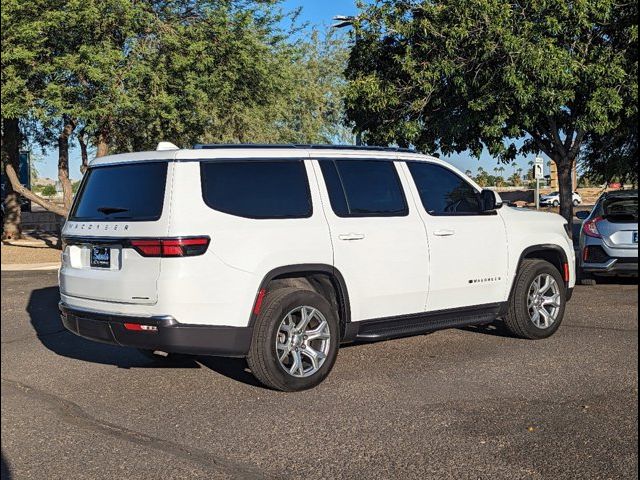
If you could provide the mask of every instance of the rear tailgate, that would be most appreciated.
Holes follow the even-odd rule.
[[[625,223],[612,222],[608,218],[598,223],[598,230],[602,236],[606,244],[612,248],[633,249],[638,249],[638,223]]]
[[[86,175],[71,213],[63,231],[65,245],[60,276],[60,288],[62,294],[87,299],[121,303],[152,304],[157,303],[157,283],[161,269],[161,259],[157,257],[145,257],[131,247],[131,240],[137,238],[160,238],[166,236],[168,228],[170,189],[165,186],[170,182],[171,162],[134,162],[91,168]]]
[[[637,195],[627,195],[625,196],[615,196],[605,201],[603,207],[603,221],[598,223],[598,229],[608,247],[619,249],[638,249],[638,199]]]

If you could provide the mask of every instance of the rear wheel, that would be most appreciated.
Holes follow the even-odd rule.
[[[559,207],[560,204],[558,200],[554,200],[553,203],[553,207]]]
[[[504,319],[506,325],[510,332],[521,338],[534,339],[541,339],[549,337],[555,333],[563,320],[566,303],[566,292],[563,279],[558,270],[551,264],[543,260],[532,259],[523,261],[517,276],[507,315]]]
[[[576,198],[573,202],[574,207],[578,207],[580,204],[580,200],[579,202]]]
[[[251,347],[247,360],[252,372],[260,382],[271,388],[284,391],[299,391],[314,387],[323,381],[331,370],[335,362],[339,346],[339,322],[328,301],[316,292],[291,288],[282,288],[267,294],[263,302],[261,311],[256,320]]]

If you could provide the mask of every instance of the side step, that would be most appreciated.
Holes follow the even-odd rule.
[[[353,323],[349,325],[349,334],[354,340],[371,341],[415,335],[445,329],[492,322],[500,316],[504,304],[499,303],[459,309],[455,309],[379,319]]]

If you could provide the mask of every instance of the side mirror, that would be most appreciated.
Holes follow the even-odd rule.
[[[585,220],[590,216],[590,212],[588,211],[586,211],[582,210],[584,211],[579,211],[575,214],[577,218],[584,221]]]
[[[485,189],[480,192],[480,198],[482,206],[482,211],[492,211],[502,207],[502,202],[499,202],[498,198],[495,192],[491,190]]]

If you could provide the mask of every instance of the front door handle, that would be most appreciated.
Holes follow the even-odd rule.
[[[437,236],[443,237],[446,236],[451,236],[455,235],[455,231],[454,230],[444,229],[442,230],[440,230],[434,231],[434,235]]]
[[[341,240],[348,241],[361,240],[365,238],[365,234],[352,233],[348,233],[350,234],[341,234],[337,237]]]

